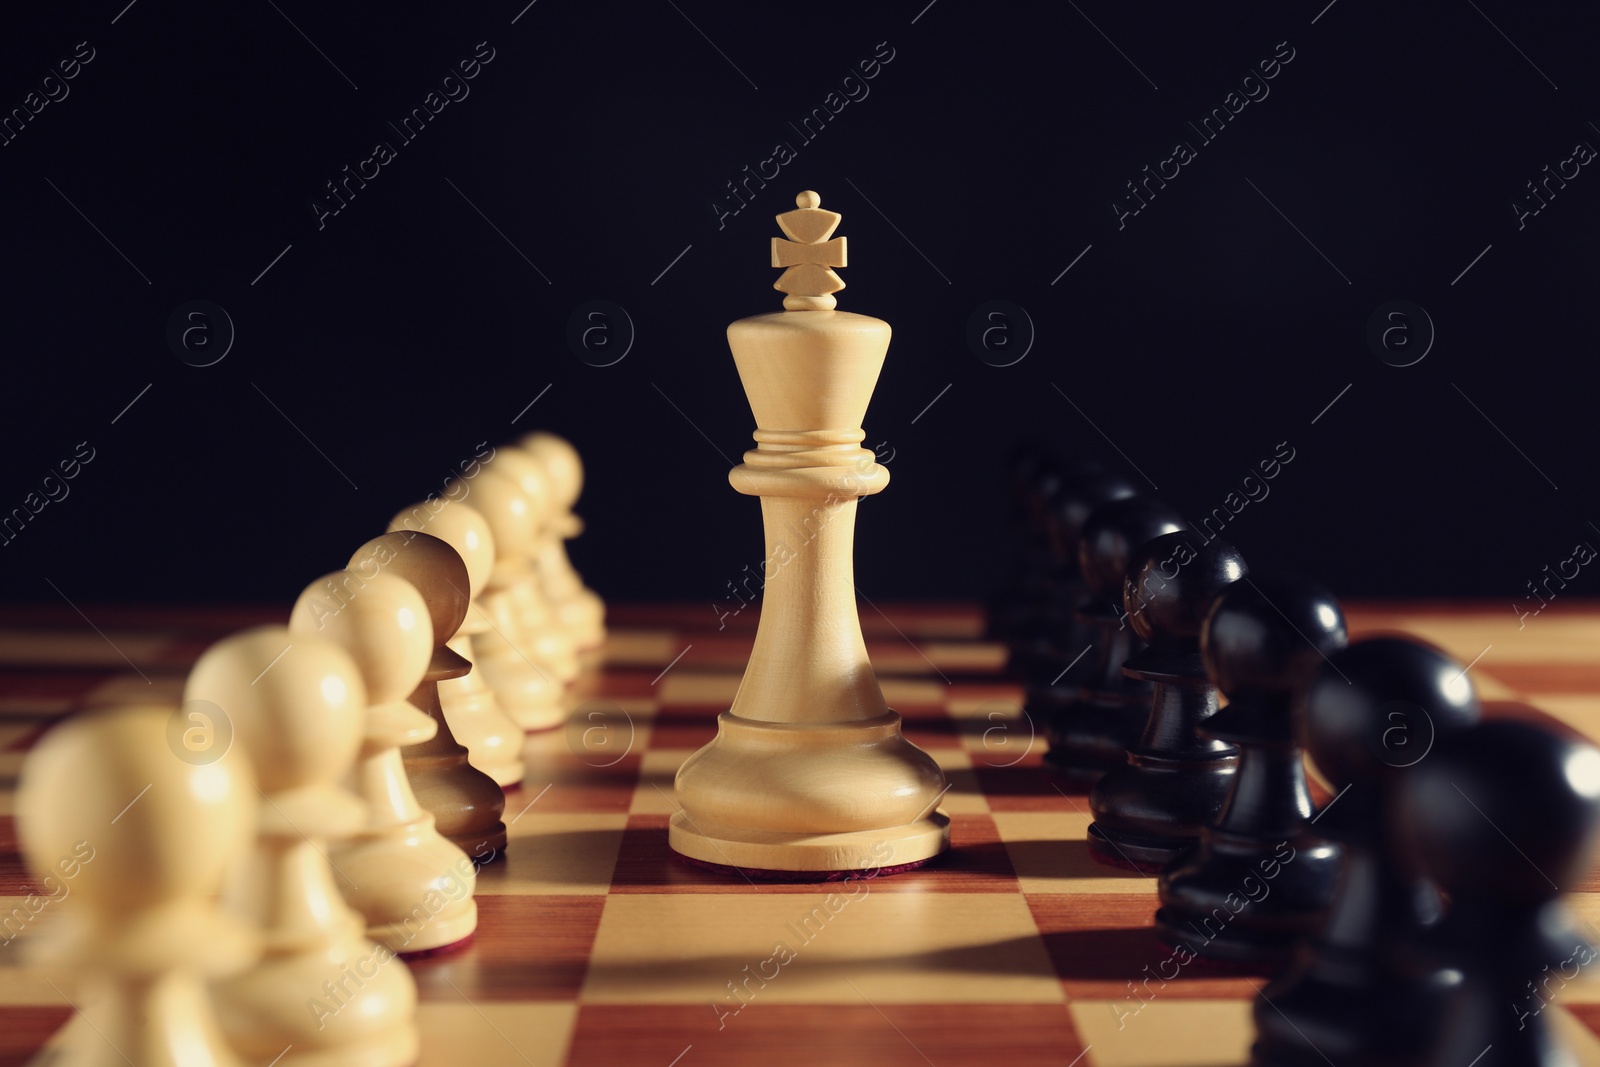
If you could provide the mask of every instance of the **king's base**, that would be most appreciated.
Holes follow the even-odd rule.
[[[705,862],[676,853],[678,861],[687,867],[725,876],[737,876],[748,880],[781,883],[811,884],[869,880],[890,876],[921,868],[931,861],[925,860],[888,867],[835,871],[796,871],[738,867]]]
[[[703,818],[692,819],[681,809],[669,822],[669,846],[683,857],[708,865],[752,871],[778,872],[793,880],[825,880],[840,872],[867,877],[871,872],[892,873],[918,865],[948,849],[950,820],[939,810],[912,823],[893,827],[835,833],[803,833],[764,831],[718,825]]]

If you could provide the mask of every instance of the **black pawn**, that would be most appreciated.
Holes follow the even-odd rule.
[[[1452,979],[1446,969],[1417,966],[1416,952],[1441,909],[1434,885],[1401,869],[1385,820],[1400,776],[1426,759],[1435,742],[1476,722],[1481,712],[1474,690],[1462,666],[1435,648],[1399,637],[1377,637],[1353,643],[1328,657],[1302,696],[1307,751],[1336,793],[1316,819],[1315,830],[1341,847],[1340,876],[1333,907],[1319,934],[1301,946],[1290,969],[1264,988],[1252,1007],[1257,1031],[1252,1063],[1259,1067],[1390,1067],[1397,1064],[1420,1065],[1431,1048]]]
[[[1200,628],[1215,596],[1246,575],[1246,563],[1234,547],[1216,539],[1207,542],[1191,530],[1162,535],[1144,544],[1130,558],[1123,591],[1124,611],[1136,634],[1148,643],[1123,668],[1129,676],[1154,683],[1150,713],[1137,744],[1128,750],[1125,764],[1107,773],[1091,790],[1090,805],[1094,818],[1087,834],[1090,853],[1101,862],[1154,874],[1196,843],[1203,829],[1215,819],[1226,798],[1237,760],[1232,745],[1199,736],[1198,727],[1218,711],[1217,689],[1207,677],[1200,653]]]
[[[1038,577],[1044,595],[1035,614],[1014,633],[1007,668],[1011,676],[1024,682],[1032,690],[1042,691],[1058,679],[1090,639],[1090,631],[1076,615],[1085,591],[1078,550],[1082,529],[1090,513],[1106,502],[1134,495],[1136,489],[1123,477],[1095,472],[1064,475],[1056,485],[1046,505],[1045,530],[1049,554],[1048,571]]]
[[[1587,871],[1600,825],[1600,752],[1584,740],[1559,735],[1529,721],[1489,721],[1441,739],[1433,752],[1400,782],[1391,819],[1401,851],[1448,894],[1451,908],[1436,933],[1437,958],[1464,976],[1444,1018],[1428,1067],[1472,1063],[1479,1067],[1567,1067],[1577,1061],[1556,1042],[1546,1009],[1565,985],[1591,971],[1600,955],[1576,929],[1560,898],[1562,890],[1578,885]]]
[[[1230,702],[1199,727],[1201,735],[1237,746],[1239,759],[1229,796],[1215,824],[1204,830],[1197,848],[1174,862],[1160,876],[1156,932],[1165,942],[1213,959],[1277,969],[1287,963],[1297,940],[1315,931],[1332,904],[1339,867],[1336,847],[1301,836],[1313,810],[1294,716],[1293,699],[1330,654],[1347,645],[1345,622],[1335,597],[1316,583],[1294,576],[1257,576],[1229,587],[1217,598],[1201,630],[1201,648],[1208,675]]]
[[[1060,655],[1067,658],[1058,665],[1050,684],[1029,691],[1027,706],[1048,742],[1045,761],[1056,774],[1079,785],[1091,785],[1111,770],[1126,764],[1128,748],[1137,742],[1148,716],[1152,691],[1150,683],[1127,676],[1122,669],[1127,660],[1146,646],[1123,617],[1122,586],[1131,556],[1145,541],[1186,528],[1182,517],[1168,505],[1149,497],[1131,496],[1106,502],[1082,520],[1076,544],[1083,592],[1076,616],[1084,630],[1084,644],[1063,645]],[[1077,658],[1077,665],[1070,673],[1061,673]]]

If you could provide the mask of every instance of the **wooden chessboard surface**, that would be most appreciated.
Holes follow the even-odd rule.
[[[1019,1066],[1149,1067],[1244,1064],[1251,1035],[1250,1004],[1262,979],[1190,964],[1143,1004],[1130,989],[1169,954],[1149,931],[1155,904],[1152,880],[1096,865],[1086,851],[1087,797],[1047,776],[1016,685],[1002,676],[1003,648],[981,641],[981,614],[969,605],[861,605],[863,628],[889,704],[905,717],[907,735],[939,761],[952,784],[942,803],[952,820],[952,851],[922,870],[877,880],[827,885],[756,884],[689,868],[672,857],[665,842],[676,766],[715,732],[715,716],[732,701],[755,628],[755,606],[724,620],[702,604],[612,606],[602,660],[576,685],[568,727],[527,738],[527,781],[507,794],[508,856],[479,872],[480,925],[472,945],[457,953],[415,962],[424,1065],[636,1065],[676,1067],[723,1064],[949,1067],[1000,1061]],[[40,888],[16,855],[15,780],[26,751],[53,719],[109,694],[176,701],[184,669],[218,636],[285,613],[248,608],[87,607],[83,614],[66,605],[0,608],[0,920]],[[1467,665],[1484,701],[1523,701],[1591,737],[1600,735],[1600,603],[1557,604],[1522,626],[1505,604],[1347,604],[1353,635],[1400,630],[1435,642]],[[26,931],[0,947],[0,1065],[25,1063],[69,1024],[73,989],[45,963],[28,960]],[[1586,1064],[1600,1063],[1600,985],[1573,982],[1550,1009]],[[1585,923],[1600,921],[1600,881],[1592,874],[1571,899]],[[44,907],[28,925],[42,927],[70,898]]]

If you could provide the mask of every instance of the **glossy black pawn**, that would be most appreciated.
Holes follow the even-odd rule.
[[[986,636],[992,640],[1009,641],[1028,626],[1029,620],[1037,616],[1047,592],[1043,583],[1051,562],[1046,522],[1047,501],[1059,485],[1062,467],[1052,451],[1038,441],[1022,442],[1011,454],[1008,461],[1013,533],[1016,557],[1004,584],[988,601]]]
[[[1132,554],[1149,539],[1186,528],[1182,517],[1171,507],[1150,497],[1128,496],[1101,505],[1082,521],[1077,548],[1084,593],[1076,615],[1087,631],[1085,644],[1063,647],[1061,655],[1069,655],[1050,685],[1030,690],[1027,704],[1048,744],[1044,762],[1059,776],[1078,785],[1090,785],[1127,761],[1127,750],[1137,742],[1149,714],[1152,685],[1124,674],[1122,665],[1146,646],[1123,616],[1122,586]],[[1078,661],[1071,673],[1061,674],[1074,659]]]
[[[1453,996],[1426,1067],[1473,1063],[1478,1067],[1565,1067],[1578,1061],[1556,1041],[1547,1009],[1565,985],[1592,970],[1600,955],[1577,930],[1560,897],[1563,890],[1576,886],[1587,873],[1600,826],[1600,750],[1586,742],[1522,720],[1488,721],[1447,737],[1401,781],[1390,817],[1403,855],[1448,894],[1451,906],[1434,939],[1438,960],[1460,971],[1463,983]]]
[[[1126,662],[1125,673],[1154,684],[1150,713],[1138,742],[1128,750],[1125,764],[1107,773],[1092,789],[1089,802],[1094,819],[1087,834],[1090,853],[1100,862],[1155,873],[1196,844],[1204,828],[1214,821],[1227,796],[1236,765],[1234,746],[1200,736],[1197,728],[1218,711],[1217,689],[1207,676],[1200,654],[1200,631],[1214,597],[1248,572],[1241,554],[1221,540],[1206,541],[1193,531],[1163,534],[1141,546],[1130,559],[1122,596],[1127,620],[1148,646]]]
[[[1096,472],[1063,476],[1047,501],[1045,523],[1050,558],[1048,572],[1039,578],[1045,594],[1035,613],[1013,634],[1007,672],[1043,696],[1045,689],[1062,684],[1064,672],[1092,639],[1094,630],[1079,619],[1078,614],[1086,590],[1080,566],[1079,545],[1083,527],[1091,513],[1107,502],[1133,496],[1137,489],[1124,477]]]
[[[1275,970],[1288,963],[1297,940],[1317,930],[1331,906],[1338,873],[1337,846],[1302,836],[1313,811],[1292,702],[1326,657],[1347,645],[1345,621],[1335,597],[1319,585],[1301,577],[1257,575],[1227,588],[1215,601],[1201,631],[1201,648],[1208,676],[1229,699],[1228,706],[1199,726],[1201,735],[1236,746],[1239,760],[1228,798],[1215,824],[1204,830],[1197,848],[1176,860],[1160,876],[1156,931],[1164,941],[1210,958]]]
[[[1300,947],[1290,968],[1265,988],[1252,1007],[1257,1033],[1252,1062],[1257,1067],[1374,1067],[1422,1063],[1434,1043],[1442,1011],[1451,993],[1452,975],[1447,969],[1418,965],[1417,953],[1425,934],[1440,916],[1440,899],[1433,884],[1401,868],[1386,820],[1400,775],[1426,760],[1435,742],[1476,722],[1481,712],[1471,681],[1462,666],[1435,648],[1400,637],[1378,637],[1353,643],[1323,663],[1302,697],[1306,750],[1336,793],[1316,818],[1315,831],[1341,846],[1340,875],[1333,908],[1319,933]]]

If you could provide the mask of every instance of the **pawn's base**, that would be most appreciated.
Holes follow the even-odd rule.
[[[565,721],[566,713],[563,704],[564,683],[548,668],[535,665],[535,661],[513,652],[498,652],[478,655],[476,666],[507,716],[523,731],[535,731],[559,726]]]
[[[565,725],[568,715],[566,711],[558,708],[553,711],[545,711],[524,715],[513,714],[513,718],[524,733],[547,733]]]
[[[714,866],[794,874],[809,873],[818,876],[834,872],[885,870],[921,864],[949,848],[949,818],[938,810],[912,823],[895,827],[834,833],[804,833],[758,830],[720,825],[703,818],[693,819],[682,809],[670,818],[668,845],[683,858]]]
[[[437,914],[426,916],[426,905],[420,904],[416,910],[423,911],[425,918],[418,917],[415,911],[400,921],[369,926],[365,932],[368,939],[387,948],[406,959],[413,959],[449,951],[470,941],[477,927],[478,911],[475,899],[468,898],[463,902],[452,904]]]
[[[451,954],[470,946],[474,939],[475,931],[457,940],[434,947],[402,951],[398,953],[400,958],[409,963]]]
[[[1156,913],[1154,926],[1157,937],[1170,947],[1184,947],[1218,967],[1245,973],[1262,972],[1275,974],[1289,964],[1305,934],[1281,931],[1263,931],[1232,924],[1220,928],[1215,915],[1191,916],[1182,911],[1163,906]]]
[[[418,1061],[421,1039],[415,1022],[417,987],[407,967],[383,965],[383,950],[359,935],[281,955],[269,953],[254,968],[212,984],[211,995],[222,1031],[240,1060],[248,1064],[274,1064],[278,1067],[408,1067]]]
[[[1389,967],[1355,968],[1342,976],[1321,973],[1313,967],[1309,972],[1290,971],[1264,987],[1251,1006],[1257,1037],[1251,1049],[1250,1067],[1313,1067],[1318,1064],[1408,1065],[1438,1062],[1429,1055],[1448,1043],[1451,1027],[1446,1021],[1452,1002],[1461,1003],[1461,973],[1450,969],[1408,974]],[[1463,1021],[1470,1027],[1476,1020],[1456,1020],[1457,1033]],[[1496,1062],[1532,1063],[1521,1059],[1492,1060]],[[1496,1041],[1492,1046],[1503,1051],[1504,1044]]]
[[[1082,792],[1086,792],[1113,768],[1108,767],[1080,765],[1070,762],[1066,756],[1047,751],[1043,758],[1045,767],[1053,777]]]
[[[1105,829],[1098,822],[1090,825],[1087,836],[1089,850],[1093,858],[1105,865],[1132,870],[1148,875],[1157,875],[1171,862],[1195,846],[1198,839],[1184,838],[1155,838],[1133,837]]]

